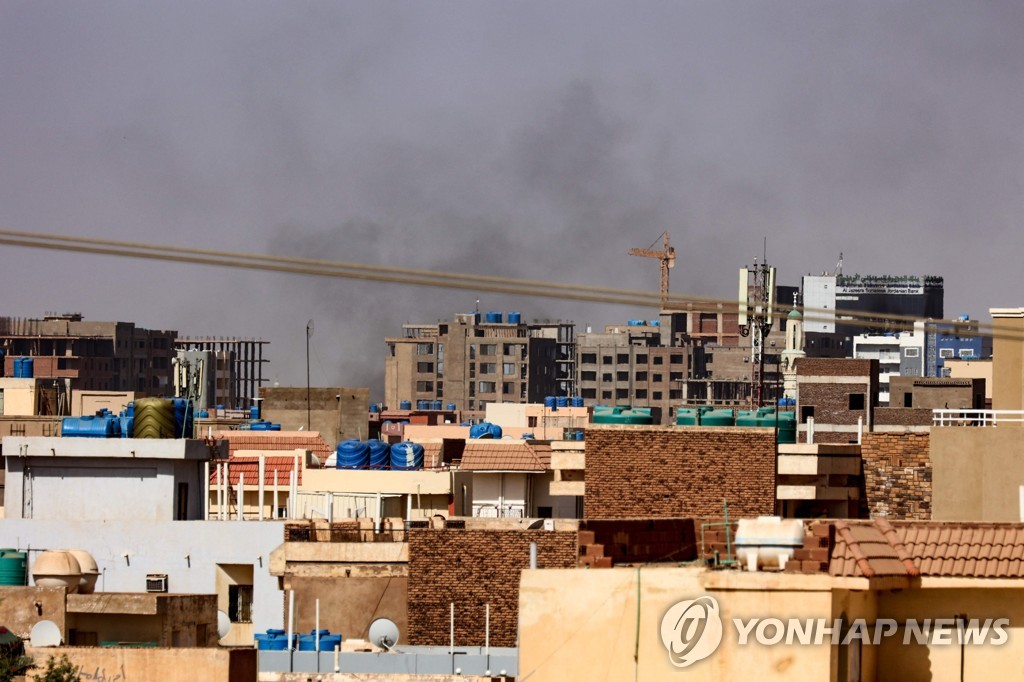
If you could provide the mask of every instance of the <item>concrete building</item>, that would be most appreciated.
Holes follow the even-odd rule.
[[[388,349],[385,364],[385,406],[397,409],[403,401],[436,400],[472,416],[474,412],[481,416],[488,403],[511,403],[542,402],[546,395],[576,395],[575,348],[574,325],[570,322],[522,322],[518,313],[488,313],[483,320],[479,313],[458,313],[450,322],[422,325],[403,325],[403,336],[385,338]]]
[[[992,359],[992,337],[981,332],[978,321],[969,319],[968,315],[962,315],[952,322],[936,323],[936,328],[931,335],[934,339],[930,346],[935,348],[934,372],[930,371],[925,376],[951,377],[951,370],[946,366],[953,360],[974,361]]]
[[[878,360],[879,370],[878,380],[879,384],[878,404],[882,406],[890,406],[890,380],[896,376],[913,377],[935,376],[934,368],[929,375],[926,360],[929,354],[934,355],[932,347],[928,345],[929,339],[923,321],[914,324],[914,331],[882,334],[859,334],[853,337],[853,358],[858,359]]]
[[[145,392],[150,395],[167,394],[171,389],[171,360],[174,356],[175,331],[145,329],[128,322],[93,322],[84,320],[80,313],[59,315],[48,315],[42,319],[0,318],[0,348],[4,355],[4,376],[12,377],[15,358],[21,357],[33,358],[34,378],[47,380],[66,400],[73,389]],[[58,398],[58,414],[69,414],[62,405]]]
[[[152,521],[203,519],[205,475],[212,454],[210,446],[203,441],[179,439],[108,439],[40,437],[4,437],[3,452],[6,467],[5,486],[5,514],[7,519],[84,520],[106,521],[119,520]]]
[[[369,389],[354,387],[316,387],[308,390],[304,387],[261,387],[260,392],[260,415],[265,420],[280,424],[283,431],[296,431],[300,430],[317,432],[332,447],[345,440],[352,438],[367,440],[369,436],[368,414],[369,406]]]
[[[944,359],[943,375],[952,379],[979,379],[983,381],[985,389],[985,408],[992,408],[993,360]]]
[[[892,377],[890,384],[890,407],[938,409],[958,409],[979,410],[985,408],[985,397],[986,387],[984,379],[927,378],[907,376]]]
[[[813,442],[843,444],[859,442],[861,434],[872,429],[878,393],[878,359],[841,359],[803,358],[797,364],[797,402],[798,442]]]
[[[802,278],[802,297],[805,307],[806,329],[808,333],[837,333],[849,337],[862,333],[875,334],[894,330],[888,316],[907,316],[918,319],[943,319],[944,282],[942,277],[910,275],[824,275],[818,276],[807,275]]]

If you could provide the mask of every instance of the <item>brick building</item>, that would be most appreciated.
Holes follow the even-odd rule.
[[[455,603],[455,643],[459,646],[483,646],[485,637],[486,605],[490,604],[490,645],[500,647],[511,647],[517,644],[520,572],[530,566],[530,543],[537,543],[538,568],[571,568],[577,565],[578,548],[576,531],[504,529],[500,530],[468,529],[414,529],[409,532],[408,608],[409,642],[414,645],[448,646],[451,602]]]
[[[932,468],[929,453],[930,437],[929,433],[865,433],[861,447],[864,477],[866,516],[904,520],[930,520],[932,505]]]
[[[878,393],[878,361],[874,359],[846,359],[802,358],[797,363],[798,440],[806,443],[809,429],[813,423],[814,442],[831,443],[857,442],[859,420],[863,431],[871,431]]]
[[[930,378],[906,376],[901,376],[890,379],[890,407],[938,409],[984,409],[985,403],[986,380],[979,378]]]
[[[716,517],[722,514],[724,500],[728,502],[730,515],[745,516],[772,514],[775,509],[775,448],[773,430],[749,428],[614,426],[589,427],[586,432],[586,453],[584,519]]]

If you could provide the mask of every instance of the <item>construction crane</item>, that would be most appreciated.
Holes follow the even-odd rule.
[[[647,249],[635,248],[630,249],[629,255],[660,259],[660,296],[662,309],[667,305],[669,293],[669,270],[675,266],[675,249],[669,245],[669,234],[666,230],[659,238],[662,242],[663,250],[654,250],[657,240]]]

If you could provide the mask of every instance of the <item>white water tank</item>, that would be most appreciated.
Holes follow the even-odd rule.
[[[32,573],[34,584],[39,587],[65,587],[68,593],[74,593],[78,591],[82,575],[82,570],[76,558],[70,552],[59,550],[48,550],[41,553],[36,559],[32,568]]]
[[[795,550],[803,546],[805,532],[802,520],[796,519],[785,519],[775,516],[762,516],[755,519],[741,519],[738,523],[735,541],[736,555],[739,561],[745,563],[749,571],[755,571],[759,568],[774,567],[783,569]]]
[[[67,551],[78,561],[82,574],[79,585],[78,594],[91,594],[95,591],[95,587],[99,574],[98,566],[95,560],[91,554],[85,550],[79,549],[71,549]]]

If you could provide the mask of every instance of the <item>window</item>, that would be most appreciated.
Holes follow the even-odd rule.
[[[672,400],[677,400],[682,399],[682,390],[669,390],[669,398]]]
[[[502,382],[502,391],[503,395],[515,395],[515,382]]]
[[[608,365],[613,364],[613,356],[607,355],[603,356],[602,357],[602,364]]]
[[[503,345],[503,354],[507,356],[515,356],[516,346],[513,344],[507,344],[507,343]]]
[[[683,381],[683,372],[670,372],[669,377],[669,381]]]
[[[496,389],[496,384],[492,381],[479,381],[478,384],[478,389],[480,393],[494,393]]]
[[[670,363],[675,364],[680,364],[683,362],[683,358],[682,354],[672,354],[670,357]]]
[[[515,364],[513,363],[503,363],[503,374],[508,375],[515,375],[516,371]]]
[[[617,364],[629,364],[629,355],[620,353],[621,354],[617,354]]]
[[[629,379],[629,375],[628,371],[620,371],[616,373],[616,377],[617,381],[623,382],[627,382]]]
[[[179,482],[177,488],[177,494],[175,520],[188,520],[188,482]]]
[[[444,373],[444,363],[442,362],[438,362],[437,365],[437,375],[438,377],[442,377]]]
[[[434,392],[434,383],[431,381],[416,381],[416,392]]]
[[[648,379],[648,374],[646,371],[636,372],[636,381],[641,382],[646,382]]]
[[[597,373],[594,371],[582,371],[581,374],[581,381],[596,381]]]
[[[606,382],[610,382],[613,381],[613,374],[609,372],[606,372],[602,374],[602,381]]]
[[[520,370],[520,378],[525,380],[527,377],[527,365],[523,364],[525,365],[521,365]]]
[[[438,344],[437,354],[437,358],[439,362],[443,360],[444,358],[444,345],[441,343]]]
[[[913,408],[913,395],[910,391],[904,394],[903,406],[906,408]]]
[[[660,391],[654,391],[652,394],[652,399],[656,401],[659,401],[663,399],[663,393]]]
[[[597,364],[597,357],[595,353],[583,353],[581,357],[581,364]]]
[[[590,388],[588,389],[586,388],[581,390],[581,396],[585,399],[596,399],[596,389]]]
[[[652,375],[652,381],[656,383],[659,383],[663,381],[663,374],[657,373],[656,373]]]
[[[920,353],[920,349],[915,347],[910,348],[905,348],[904,353],[905,357],[911,358],[915,357],[919,357]]]
[[[954,358],[954,348],[943,348],[939,350],[939,356],[942,358]]]
[[[849,410],[865,410],[865,394],[861,393],[851,393],[849,396]]]
[[[229,618],[232,623],[248,623],[252,622],[253,585],[231,585],[228,587],[229,595]]]
[[[801,410],[800,417],[801,423],[807,423],[808,419],[813,419],[814,415],[814,406],[808,406],[804,405],[806,406],[801,406]]]
[[[959,349],[959,358],[973,358],[975,355],[973,349]]]
[[[635,394],[637,399],[646,399],[647,397],[647,390],[645,389],[636,389]]]
[[[430,362],[417,362],[417,372],[422,373],[433,373],[434,369],[434,364]]]
[[[476,374],[476,364],[474,363],[470,363],[469,366],[469,377],[471,378],[475,378]]]
[[[536,416],[530,416],[532,417],[528,417],[528,426],[529,428],[533,428],[537,426],[538,422],[538,421]]]
[[[660,355],[656,355],[658,356],[654,356],[652,361],[654,365],[662,365],[664,362],[664,357]]]
[[[628,400],[628,389],[622,388],[616,390],[616,400]]]
[[[602,400],[610,400],[612,397],[612,392],[609,390],[604,390],[606,391],[602,391]]]
[[[469,396],[475,396],[476,386],[476,382],[469,382]],[[474,401],[470,400],[470,409],[473,409],[472,404],[473,406]]]
[[[648,356],[646,354],[642,355],[636,355],[636,361],[635,359],[636,364],[647,364],[648,360]]]
[[[480,347],[480,354],[483,356],[491,356],[496,355],[496,351],[497,347],[496,344],[482,344]]]
[[[433,343],[416,343],[416,355],[433,355]]]
[[[497,366],[496,363],[480,363],[480,374],[495,374]]]

